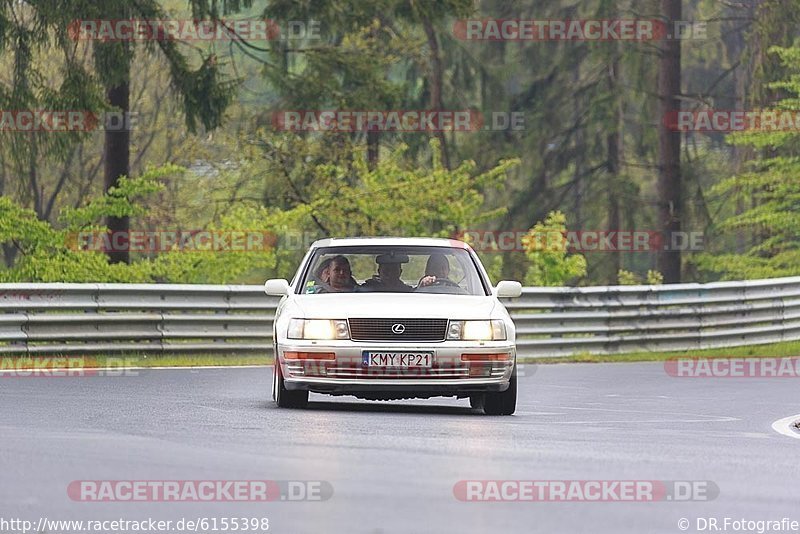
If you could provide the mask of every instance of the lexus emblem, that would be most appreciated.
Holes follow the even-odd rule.
[[[402,323],[397,323],[392,325],[391,330],[394,334],[403,334],[405,331],[405,327]]]

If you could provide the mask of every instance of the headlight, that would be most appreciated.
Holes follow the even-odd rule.
[[[292,339],[327,340],[338,339],[349,339],[350,335],[347,320],[310,319],[305,319],[291,318],[289,324],[287,338]]]
[[[507,340],[504,321],[500,320],[483,321],[473,320],[465,321],[450,321],[447,340]]]

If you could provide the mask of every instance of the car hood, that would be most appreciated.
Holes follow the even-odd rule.
[[[318,318],[337,319],[373,317],[390,318],[410,318],[488,319],[496,305],[496,298],[489,296],[467,296],[463,295],[384,293],[374,294],[356,293],[354,294],[330,294],[296,295],[294,299],[296,305],[305,318]]]

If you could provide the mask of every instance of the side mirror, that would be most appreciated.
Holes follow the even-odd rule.
[[[499,298],[517,298],[521,296],[522,292],[522,287],[521,282],[505,280],[498,283],[495,289],[495,295]]]
[[[270,279],[265,282],[264,286],[264,290],[267,295],[274,296],[283,296],[288,295],[290,291],[290,287],[288,281],[285,279]]]

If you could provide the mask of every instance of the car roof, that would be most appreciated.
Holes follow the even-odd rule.
[[[426,246],[469,249],[470,247],[462,241],[453,239],[420,237],[351,237],[347,238],[327,238],[316,241],[310,246],[314,248],[327,247],[338,247],[365,246],[374,245],[397,246]]]

